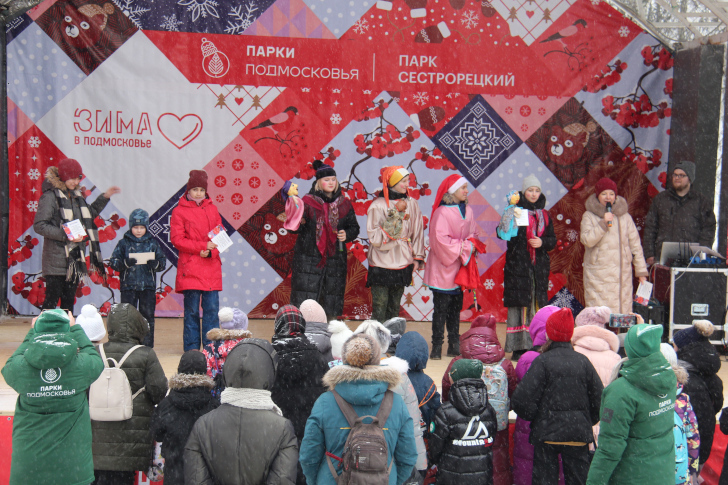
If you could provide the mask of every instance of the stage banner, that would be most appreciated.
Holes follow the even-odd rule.
[[[183,312],[183,295],[175,292],[177,252],[169,240],[170,215],[184,191],[190,169],[205,169],[209,175],[209,191],[233,245],[222,254],[223,287],[219,304],[240,308],[254,318],[271,318],[290,298],[291,259],[297,236],[283,227],[284,201],[279,190],[290,179],[306,194],[313,183],[312,161],[319,159],[335,168],[345,197],[351,200],[362,232],[350,243],[344,314],[352,320],[371,316],[371,293],[366,287],[367,257],[366,211],[381,189],[380,168],[391,165],[404,165],[411,173],[410,192],[423,210],[426,237],[437,186],[451,173],[461,173],[470,183],[470,200],[487,251],[477,261],[483,287],[475,294],[466,291],[461,317],[464,321],[488,311],[504,322],[503,273],[506,243],[495,236],[508,192],[521,188],[523,178],[532,173],[540,179],[559,243],[551,254],[550,298],[565,305],[583,303],[581,221],[585,201],[599,177],[614,178],[640,231],[652,197],[664,189],[671,116],[672,56],[663,45],[601,0],[574,0],[48,0],[8,24],[8,116],[11,205],[8,297],[11,313],[37,314],[46,294],[41,264],[43,238],[32,229],[47,169],[65,157],[78,159],[84,170],[83,186],[90,202],[112,185],[122,187],[96,220],[104,259],[129,229],[129,214],[138,207],[151,214],[149,229],[167,255],[167,267],[157,272],[157,316],[179,317]],[[107,266],[108,280],[95,278],[78,286],[76,309],[90,302],[105,312],[120,299],[120,275]],[[433,296],[417,271],[402,297],[401,316],[418,321],[432,320]]]

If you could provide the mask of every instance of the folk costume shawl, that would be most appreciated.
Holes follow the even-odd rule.
[[[304,203],[309,206],[315,211],[316,217],[316,244],[321,254],[321,260],[317,266],[324,267],[328,257],[333,255],[336,249],[338,225],[340,219],[344,217],[349,212],[340,208],[345,199],[341,194],[340,189],[333,194],[336,198],[331,202],[325,202],[318,192],[314,192],[307,194],[303,197]]]

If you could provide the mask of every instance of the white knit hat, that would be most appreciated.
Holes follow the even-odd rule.
[[[82,327],[87,336],[93,343],[101,340],[106,336],[106,329],[102,318],[95,306],[87,304],[82,307],[81,314],[76,319],[76,323]]]
[[[332,355],[336,359],[342,358],[342,354],[344,343],[354,334],[348,327],[345,322],[337,320],[333,320],[329,323],[328,330],[331,334],[330,338]]]

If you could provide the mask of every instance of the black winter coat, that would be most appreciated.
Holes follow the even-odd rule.
[[[507,242],[506,258],[504,269],[504,307],[527,307],[531,305],[531,279],[535,280],[535,294],[539,307],[545,306],[548,302],[548,281],[550,270],[550,259],[548,252],[554,249],[556,245],[556,239],[551,215],[549,213],[549,222],[544,232],[540,237],[542,241],[542,246],[536,249],[536,265],[532,264],[528,249],[527,228],[523,226],[518,228],[518,235]],[[544,209],[547,200],[543,193],[535,203],[528,202],[522,192],[518,205],[526,210]]]
[[[347,251],[335,251],[333,255],[329,256],[324,267],[318,266],[321,261],[321,254],[316,244],[316,221],[317,211],[306,203],[302,222],[297,232],[298,236],[294,250],[292,265],[291,294],[290,303],[298,307],[305,299],[312,299],[320,303],[330,320],[343,314],[344,296],[346,287],[347,267]],[[346,243],[358,237],[360,230],[353,207],[346,198],[339,207],[339,218],[337,230],[346,230]],[[339,188],[329,199],[321,192],[314,192],[312,187],[311,194],[319,197],[326,203],[330,203],[343,196]]]
[[[431,462],[438,466],[437,483],[445,485],[493,484],[492,446],[497,430],[497,420],[495,411],[488,402],[486,385],[481,379],[468,379],[457,380],[450,389],[450,401],[446,402],[437,410],[434,420],[434,431],[430,434],[429,453]]]
[[[165,460],[164,469],[164,484],[169,485],[184,485],[184,463],[183,458],[184,448],[194,425],[199,417],[217,408],[218,404],[209,391],[213,385],[213,380],[206,375],[190,374],[178,374],[171,377],[169,381],[170,393],[158,406],[152,415],[150,429],[153,439],[162,443],[161,453]]]
[[[156,272],[165,270],[166,264],[166,258],[158,242],[148,230],[141,238],[134,237],[130,228],[118,243],[112,254],[109,264],[115,270],[121,273],[121,291],[131,290],[135,291],[152,290],[156,289]],[[125,262],[129,257],[130,253],[145,253],[150,252],[156,253],[154,269],[146,264],[139,264],[128,267]]]
[[[724,435],[728,435],[728,408],[724,408],[720,416],[719,422],[720,426],[720,430]],[[724,455],[723,465],[718,485],[728,485],[728,461]]]
[[[550,348],[534,360],[526,374],[517,387],[511,398],[512,407],[518,416],[527,421],[531,421],[531,431],[529,440],[531,444],[545,441],[590,443],[594,441],[592,426],[599,422],[601,399],[603,388],[601,380],[588,358],[573,349],[570,342],[552,342]]]
[[[721,366],[720,357],[715,348],[708,340],[702,340],[688,345],[677,352],[678,358],[689,364],[687,367],[689,375],[688,381],[683,388],[683,392],[688,395],[697,419],[700,438],[700,464],[704,464],[709,459],[713,441],[716,422],[715,414],[721,410],[723,403],[723,382],[717,374]]]

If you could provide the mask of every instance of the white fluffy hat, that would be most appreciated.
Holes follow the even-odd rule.
[[[91,342],[96,342],[102,340],[106,334],[106,329],[102,318],[97,309],[93,305],[87,304],[82,307],[81,314],[76,319],[76,323],[81,326]]]

